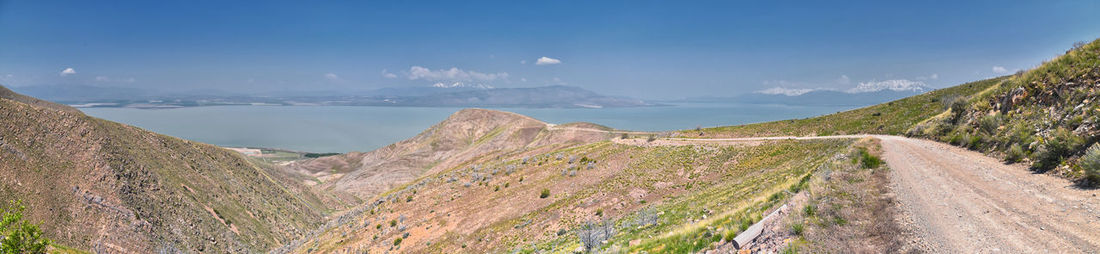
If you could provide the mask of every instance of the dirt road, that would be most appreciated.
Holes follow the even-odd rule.
[[[914,248],[937,253],[1100,253],[1100,190],[1079,188],[1069,181],[1049,175],[1033,173],[1023,166],[1004,164],[997,159],[975,152],[937,142],[893,136],[872,136],[882,140],[883,158],[891,170],[891,189],[897,200],[902,214],[898,221],[920,241],[910,243]],[[724,139],[667,139],[671,144],[694,143],[729,143],[795,139],[799,140],[868,137],[861,135],[842,136],[742,138]]]
[[[1043,174],[1033,174],[1024,167],[1005,165],[998,160],[978,153],[936,142],[898,137],[880,136],[884,150],[883,158],[891,169],[891,184],[904,214],[903,224],[914,230],[929,252],[986,253],[996,252],[1011,253],[1068,253],[1100,251],[1100,200],[1096,196],[1100,191],[1079,189],[1066,180]]]

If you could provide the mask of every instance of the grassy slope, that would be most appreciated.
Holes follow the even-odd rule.
[[[914,125],[943,112],[945,108],[944,99],[975,94],[995,85],[1005,78],[1001,77],[968,83],[953,87],[936,90],[922,94],[886,103],[812,118],[788,120],[733,126],[727,126],[701,129],[704,137],[793,136],[837,135],[846,134],[882,134],[901,135]],[[691,130],[680,131],[682,136],[691,137],[699,136],[699,131]]]
[[[551,250],[568,253],[580,245],[574,233],[584,222],[606,220],[613,222],[620,231],[609,245],[640,251],[698,250],[719,239],[713,236],[737,231],[740,225],[759,218],[764,210],[781,200],[786,190],[823,163],[846,151],[851,141],[831,140],[827,141],[781,141],[753,147],[707,145],[696,146],[644,147],[602,142],[582,144],[565,148],[483,156],[453,169],[428,176],[380,197],[381,202],[371,205],[317,236],[304,241],[296,251],[327,251],[368,249],[372,252],[395,250],[407,252],[490,252]],[[645,208],[660,213],[657,225],[639,226],[633,222]],[[550,190],[550,198],[538,198],[542,189]],[[594,161],[592,170],[579,161]],[[570,176],[570,168],[576,166],[576,176]],[[515,166],[515,172],[507,173],[509,166]],[[573,164],[569,163],[571,156],[578,160]]]
[[[1100,139],[1100,94],[1096,87],[1100,80],[1100,39],[1044,63],[1036,68],[1011,77],[998,87],[973,97],[959,110],[942,115],[923,124],[914,130],[915,134],[989,153],[1003,155],[1010,161],[1022,160],[1040,171],[1055,169],[1054,173],[1073,179],[1084,180],[1084,173],[1076,163],[1087,147]]]
[[[262,171],[236,153],[209,145],[182,140],[149,132],[136,128],[71,112],[42,108],[0,98],[0,180],[0,199],[24,199],[30,219],[45,222],[43,229],[60,244],[80,249],[149,252],[168,250],[223,252],[269,249],[283,241],[298,237],[299,228],[308,228],[321,221],[321,215]]]

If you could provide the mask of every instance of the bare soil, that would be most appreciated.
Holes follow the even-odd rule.
[[[988,253],[993,252],[1016,253],[1065,253],[1094,252],[1100,249],[1100,202],[1096,197],[1100,191],[1093,189],[1082,189],[1063,179],[1048,175],[1032,173],[1021,165],[1006,165],[995,159],[978,153],[936,142],[881,135],[884,151],[883,158],[891,168],[891,188],[895,193],[904,214],[905,226],[914,230],[924,242],[912,244],[922,245],[930,252]]]

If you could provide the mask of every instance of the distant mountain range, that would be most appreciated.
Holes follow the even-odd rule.
[[[163,108],[228,105],[324,105],[347,106],[413,106],[436,107],[519,107],[542,108],[590,108],[656,106],[657,104],[631,98],[602,95],[582,88],[569,86],[553,86],[522,88],[462,87],[409,87],[387,88],[358,92],[329,92],[289,93],[261,95],[248,95],[209,91],[163,94],[140,89],[75,85],[47,85],[43,86],[13,87],[15,91],[36,97],[71,105],[75,107],[112,107]]]
[[[728,97],[698,97],[679,100],[676,102],[732,102],[748,104],[772,104],[806,106],[862,106],[878,104],[920,94],[927,91],[931,91],[931,89],[926,89],[922,90],[907,90],[903,91],[885,90],[870,92],[850,92],[830,90],[816,90],[795,95],[779,94],[768,94],[757,92]]]

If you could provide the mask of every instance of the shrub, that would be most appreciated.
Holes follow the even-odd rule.
[[[546,198],[550,196],[550,191],[551,190],[543,188],[539,196],[541,198]]]
[[[961,119],[965,112],[968,106],[966,99],[961,97],[957,97],[950,101],[948,107],[951,112],[951,119],[950,119],[952,123],[957,123]]]
[[[964,138],[962,134],[957,132],[951,135],[947,140],[949,144],[956,145],[962,145]]]
[[[8,207],[4,209],[0,215],[0,253],[45,253],[51,241],[43,236],[43,233],[36,224],[30,223],[23,221],[23,214],[25,208],[20,201],[9,201]]]
[[[1005,160],[1011,163],[1015,163],[1021,161],[1025,157],[1025,153],[1021,145],[1013,143],[1006,152]]]
[[[870,169],[879,167],[883,162],[880,158],[876,156],[869,153],[864,147],[859,150],[860,158],[860,166],[866,169]]]
[[[393,243],[394,246],[400,245],[403,239],[401,238],[396,238]]]
[[[810,217],[814,216],[816,213],[816,207],[812,205],[808,205],[804,207],[803,212],[805,216]]]
[[[981,150],[983,141],[983,136],[980,134],[975,134],[973,135],[969,135],[968,138],[967,145],[966,147],[971,149],[972,150]]]
[[[1083,142],[1082,138],[1075,135],[1069,131],[1061,128],[1054,131],[1051,138],[1048,139],[1032,154],[1034,162],[1032,168],[1039,171],[1044,171],[1052,169],[1058,165],[1064,158],[1069,156],[1080,147]]]
[[[733,230],[727,230],[725,233],[724,237],[723,239],[727,242],[732,242],[736,236],[737,234],[737,232]]]
[[[1100,143],[1095,143],[1087,149],[1085,154],[1081,158],[1078,164],[1084,171],[1085,175],[1085,180],[1090,184],[1095,185],[1100,182]]]
[[[599,217],[602,217],[603,213],[603,209],[602,208],[598,208],[595,214],[595,215]]]
[[[605,221],[602,223],[596,224],[592,222],[588,222],[581,228],[577,230],[577,235],[583,246],[586,252],[590,252],[594,249],[598,249],[603,241],[610,239],[615,233],[614,223],[609,221]]]
[[[739,231],[744,231],[748,229],[754,222],[752,218],[748,216],[743,216],[745,217],[741,217],[738,221],[738,227]]]
[[[795,224],[791,224],[790,228],[792,234],[800,236],[803,234],[804,230],[804,225],[801,223],[793,223]]]
[[[655,210],[651,207],[642,210],[639,212],[638,217],[635,218],[635,224],[639,226],[644,227],[657,224],[659,216]]]

